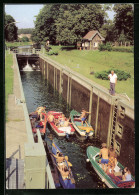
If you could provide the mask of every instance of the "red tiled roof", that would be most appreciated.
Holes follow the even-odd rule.
[[[104,39],[97,30],[92,30],[94,31],[90,31],[82,38],[84,39],[86,39],[91,40],[97,33],[99,35],[102,40],[104,40]]]

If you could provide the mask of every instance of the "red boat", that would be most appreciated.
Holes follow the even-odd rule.
[[[35,120],[31,114],[30,113],[30,118],[32,129],[33,134],[36,134],[38,128],[40,132],[42,137],[45,137],[46,129],[47,117],[45,113],[41,113],[42,115],[42,120],[40,121],[36,121],[36,118]]]
[[[58,136],[66,136],[67,134],[70,135],[74,134],[75,130],[72,125],[73,124],[70,124],[67,126],[66,127],[62,126],[59,127],[57,126],[56,125],[54,121],[55,121],[59,118],[62,118],[62,114],[64,113],[61,112],[50,111],[46,114],[47,118],[47,121],[50,125],[51,127],[55,132]],[[53,122],[50,122],[49,117],[51,115],[55,116],[54,117],[54,118]],[[65,117],[65,121],[67,120]]]

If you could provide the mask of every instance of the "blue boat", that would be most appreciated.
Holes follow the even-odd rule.
[[[70,163],[66,160],[64,162],[65,166],[69,169],[67,170],[70,170],[70,176],[68,178],[64,178],[61,173],[59,170],[59,179],[61,184],[64,189],[75,189],[75,182],[73,174],[68,164]],[[57,151],[61,153],[62,153],[61,149],[56,145],[57,144],[53,142],[52,145],[52,152],[55,156],[57,153]],[[54,156],[55,162],[55,163],[57,166],[58,168],[58,165],[55,157]]]

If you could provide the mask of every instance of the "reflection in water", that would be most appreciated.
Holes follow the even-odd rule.
[[[75,133],[68,141],[64,136],[64,138],[58,137],[47,125],[47,131],[45,140],[54,140],[62,150],[64,154],[68,156],[69,157],[69,161],[71,162],[73,166],[72,168],[76,183],[76,188],[83,189],[88,189],[105,188],[106,186],[99,180],[99,176],[98,176],[90,165],[90,163],[86,163],[86,150],[89,145],[93,145],[97,147],[100,147],[100,142],[98,139],[94,138],[89,138],[86,140]],[[23,72],[23,71],[19,73],[21,73],[21,77],[23,85],[24,91],[25,96],[29,113],[34,111],[38,106],[46,106],[48,112],[50,110],[60,111],[64,112],[65,116],[69,117],[70,110],[67,109],[67,106],[65,101],[60,97],[58,93],[54,92],[53,88],[48,84],[46,80],[44,80],[41,74],[41,72]]]

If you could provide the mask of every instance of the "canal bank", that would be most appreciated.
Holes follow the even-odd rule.
[[[14,76],[13,90],[13,94],[9,95],[8,100],[8,121],[6,124],[6,171],[6,189],[55,189],[55,187],[47,158],[46,159],[46,154],[45,150],[39,130],[37,132],[38,139],[37,144],[34,140],[33,136],[27,108],[23,90],[19,70],[16,56],[17,55],[13,54],[13,66],[10,68],[13,68]]]

